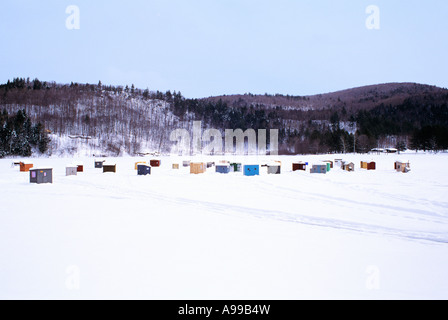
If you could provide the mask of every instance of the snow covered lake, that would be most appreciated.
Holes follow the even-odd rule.
[[[54,183],[43,185],[29,184],[29,173],[20,173],[18,167],[11,167],[12,159],[0,159],[0,298],[75,299],[120,298],[155,299],[448,299],[448,154],[410,154],[396,155],[366,155],[281,156],[274,159],[282,161],[282,175],[267,175],[264,167],[260,176],[246,177],[239,173],[224,175],[215,173],[213,168],[202,175],[189,175],[189,168],[182,168],[182,160],[219,161],[224,159],[246,163],[261,163],[272,160],[267,157],[226,157],[190,158],[161,157],[161,168],[152,168],[151,176],[137,176],[134,163],[152,158],[107,158],[107,163],[117,163],[117,173],[106,173],[94,168],[94,158],[45,158],[27,159],[37,167],[54,167]],[[292,172],[291,162],[305,161],[311,164],[339,158],[355,162],[356,172],[346,172],[336,167],[326,175]],[[84,162],[84,172],[66,178],[65,169],[69,163]],[[412,171],[406,174],[394,171],[395,160],[410,161]],[[377,171],[359,169],[361,159],[377,161]],[[172,163],[180,163],[180,170],[172,170]]]

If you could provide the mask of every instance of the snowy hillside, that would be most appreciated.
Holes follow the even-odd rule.
[[[173,146],[169,136],[174,130],[186,129],[192,134],[193,121],[201,121],[204,129],[216,129],[223,132],[227,129],[279,130],[279,153],[284,154],[306,154],[343,153],[354,150],[361,154],[378,147],[387,148],[442,151],[448,149],[448,90],[424,85],[410,84],[388,84],[352,89],[339,92],[308,97],[297,97],[277,95],[257,96],[253,95],[214,97],[203,99],[187,99],[178,91],[164,93],[127,87],[84,84],[62,84],[33,81],[18,78],[0,86],[0,111],[6,110],[11,116],[24,109],[34,123],[40,123],[52,134],[53,142],[49,151],[52,156],[71,155],[79,156],[92,155],[91,151],[112,156],[137,155],[142,152],[152,152],[169,153]],[[68,141],[69,137],[91,137],[91,141]]]
[[[185,121],[174,115],[170,109],[170,105],[155,93],[150,96],[137,89],[128,90],[121,87],[107,87],[73,84],[69,86],[52,83],[44,90],[27,90],[22,88],[9,90],[0,99],[0,108],[7,110],[10,114],[14,114],[23,109],[33,121],[42,123],[49,132],[52,142],[49,153],[56,156],[90,155],[95,154],[106,154],[114,156],[119,156],[149,151],[169,151],[172,144],[169,140],[169,133],[175,129],[190,128],[189,116],[185,114]],[[87,137],[92,139],[73,139],[69,137]]]
[[[263,171],[259,177],[246,177],[239,173],[220,175],[209,169],[204,175],[190,175],[188,169],[182,167],[182,160],[219,161],[222,157],[194,158],[163,157],[161,168],[153,168],[150,176],[137,176],[133,163],[146,158],[107,158],[108,163],[117,163],[118,172],[104,174],[93,166],[94,159],[89,157],[32,159],[37,167],[54,167],[54,183],[46,185],[29,185],[29,175],[11,167],[12,159],[0,159],[0,189],[3,201],[0,210],[0,298],[139,298],[162,299],[300,299],[304,298],[419,299],[446,299],[448,295],[448,203],[446,196],[448,173],[444,168],[448,159],[448,154],[413,154],[398,155],[354,155],[278,157],[282,164],[282,175],[268,175]],[[291,172],[291,162],[300,160],[312,163],[343,158],[356,164],[356,172],[346,172],[336,168],[325,175],[313,175],[308,172]],[[81,161],[85,164],[85,172],[71,177],[65,177],[65,165]],[[396,160],[410,161],[412,172],[405,174],[394,172],[393,165]],[[377,171],[359,170],[360,160],[373,160],[377,162]],[[237,159],[244,163],[262,163],[273,159],[261,157],[244,157]],[[172,170],[171,163],[181,163],[181,170]]]

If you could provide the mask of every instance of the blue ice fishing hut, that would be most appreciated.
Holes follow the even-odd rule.
[[[228,164],[217,164],[215,168],[216,169],[216,173],[227,174],[230,172],[230,165]]]
[[[260,166],[258,165],[245,165],[244,168],[244,175],[247,176],[256,176],[260,174]]]
[[[327,164],[321,164],[317,165],[313,165],[310,171],[310,173],[315,174],[313,173],[322,174],[326,174],[327,172]]]
[[[151,173],[151,166],[146,164],[138,164],[137,168],[137,172],[139,176],[142,175],[150,175]]]

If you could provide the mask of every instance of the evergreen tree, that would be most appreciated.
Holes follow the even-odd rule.
[[[33,125],[25,110],[18,111],[16,115],[11,118],[5,109],[0,116],[0,157],[4,157],[10,155],[14,155],[27,157],[32,155],[32,148],[37,148],[39,152],[44,153],[48,150],[48,146],[50,141],[42,124]]]
[[[43,86],[43,84],[36,78],[33,82],[33,90],[41,90]]]
[[[146,99],[148,99],[150,95],[149,89],[147,87],[143,93],[143,97]]]

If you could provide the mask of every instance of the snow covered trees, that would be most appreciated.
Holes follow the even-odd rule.
[[[92,137],[89,147],[99,149],[114,155],[125,153],[134,154],[144,151],[170,152],[173,145],[169,138],[172,131],[178,129],[191,130],[195,121],[201,121],[205,128],[216,128],[223,134],[225,129],[260,130],[279,129],[279,153],[327,153],[368,152],[371,148],[396,146],[400,151],[409,147],[420,150],[447,150],[448,106],[448,90],[426,86],[402,85],[388,85],[354,89],[337,93],[304,97],[276,95],[257,95],[251,94],[194,99],[183,97],[181,92],[140,90],[133,85],[115,87],[98,82],[98,85],[73,83],[69,85],[21,78],[17,78],[0,85],[0,110],[4,108],[12,115],[24,108],[30,118],[40,122],[58,136],[54,141],[54,150],[65,148],[58,144],[59,137],[74,135]],[[23,141],[22,137],[14,136],[7,141]],[[41,142],[41,150],[45,149],[45,142]]]
[[[48,145],[50,141],[41,123],[33,125],[30,119],[24,110],[19,110],[16,115],[10,117],[7,111],[5,109],[0,116],[0,157],[4,157],[10,155],[22,156],[27,157],[32,155],[33,148],[38,150],[41,153],[45,153],[48,149]]]

